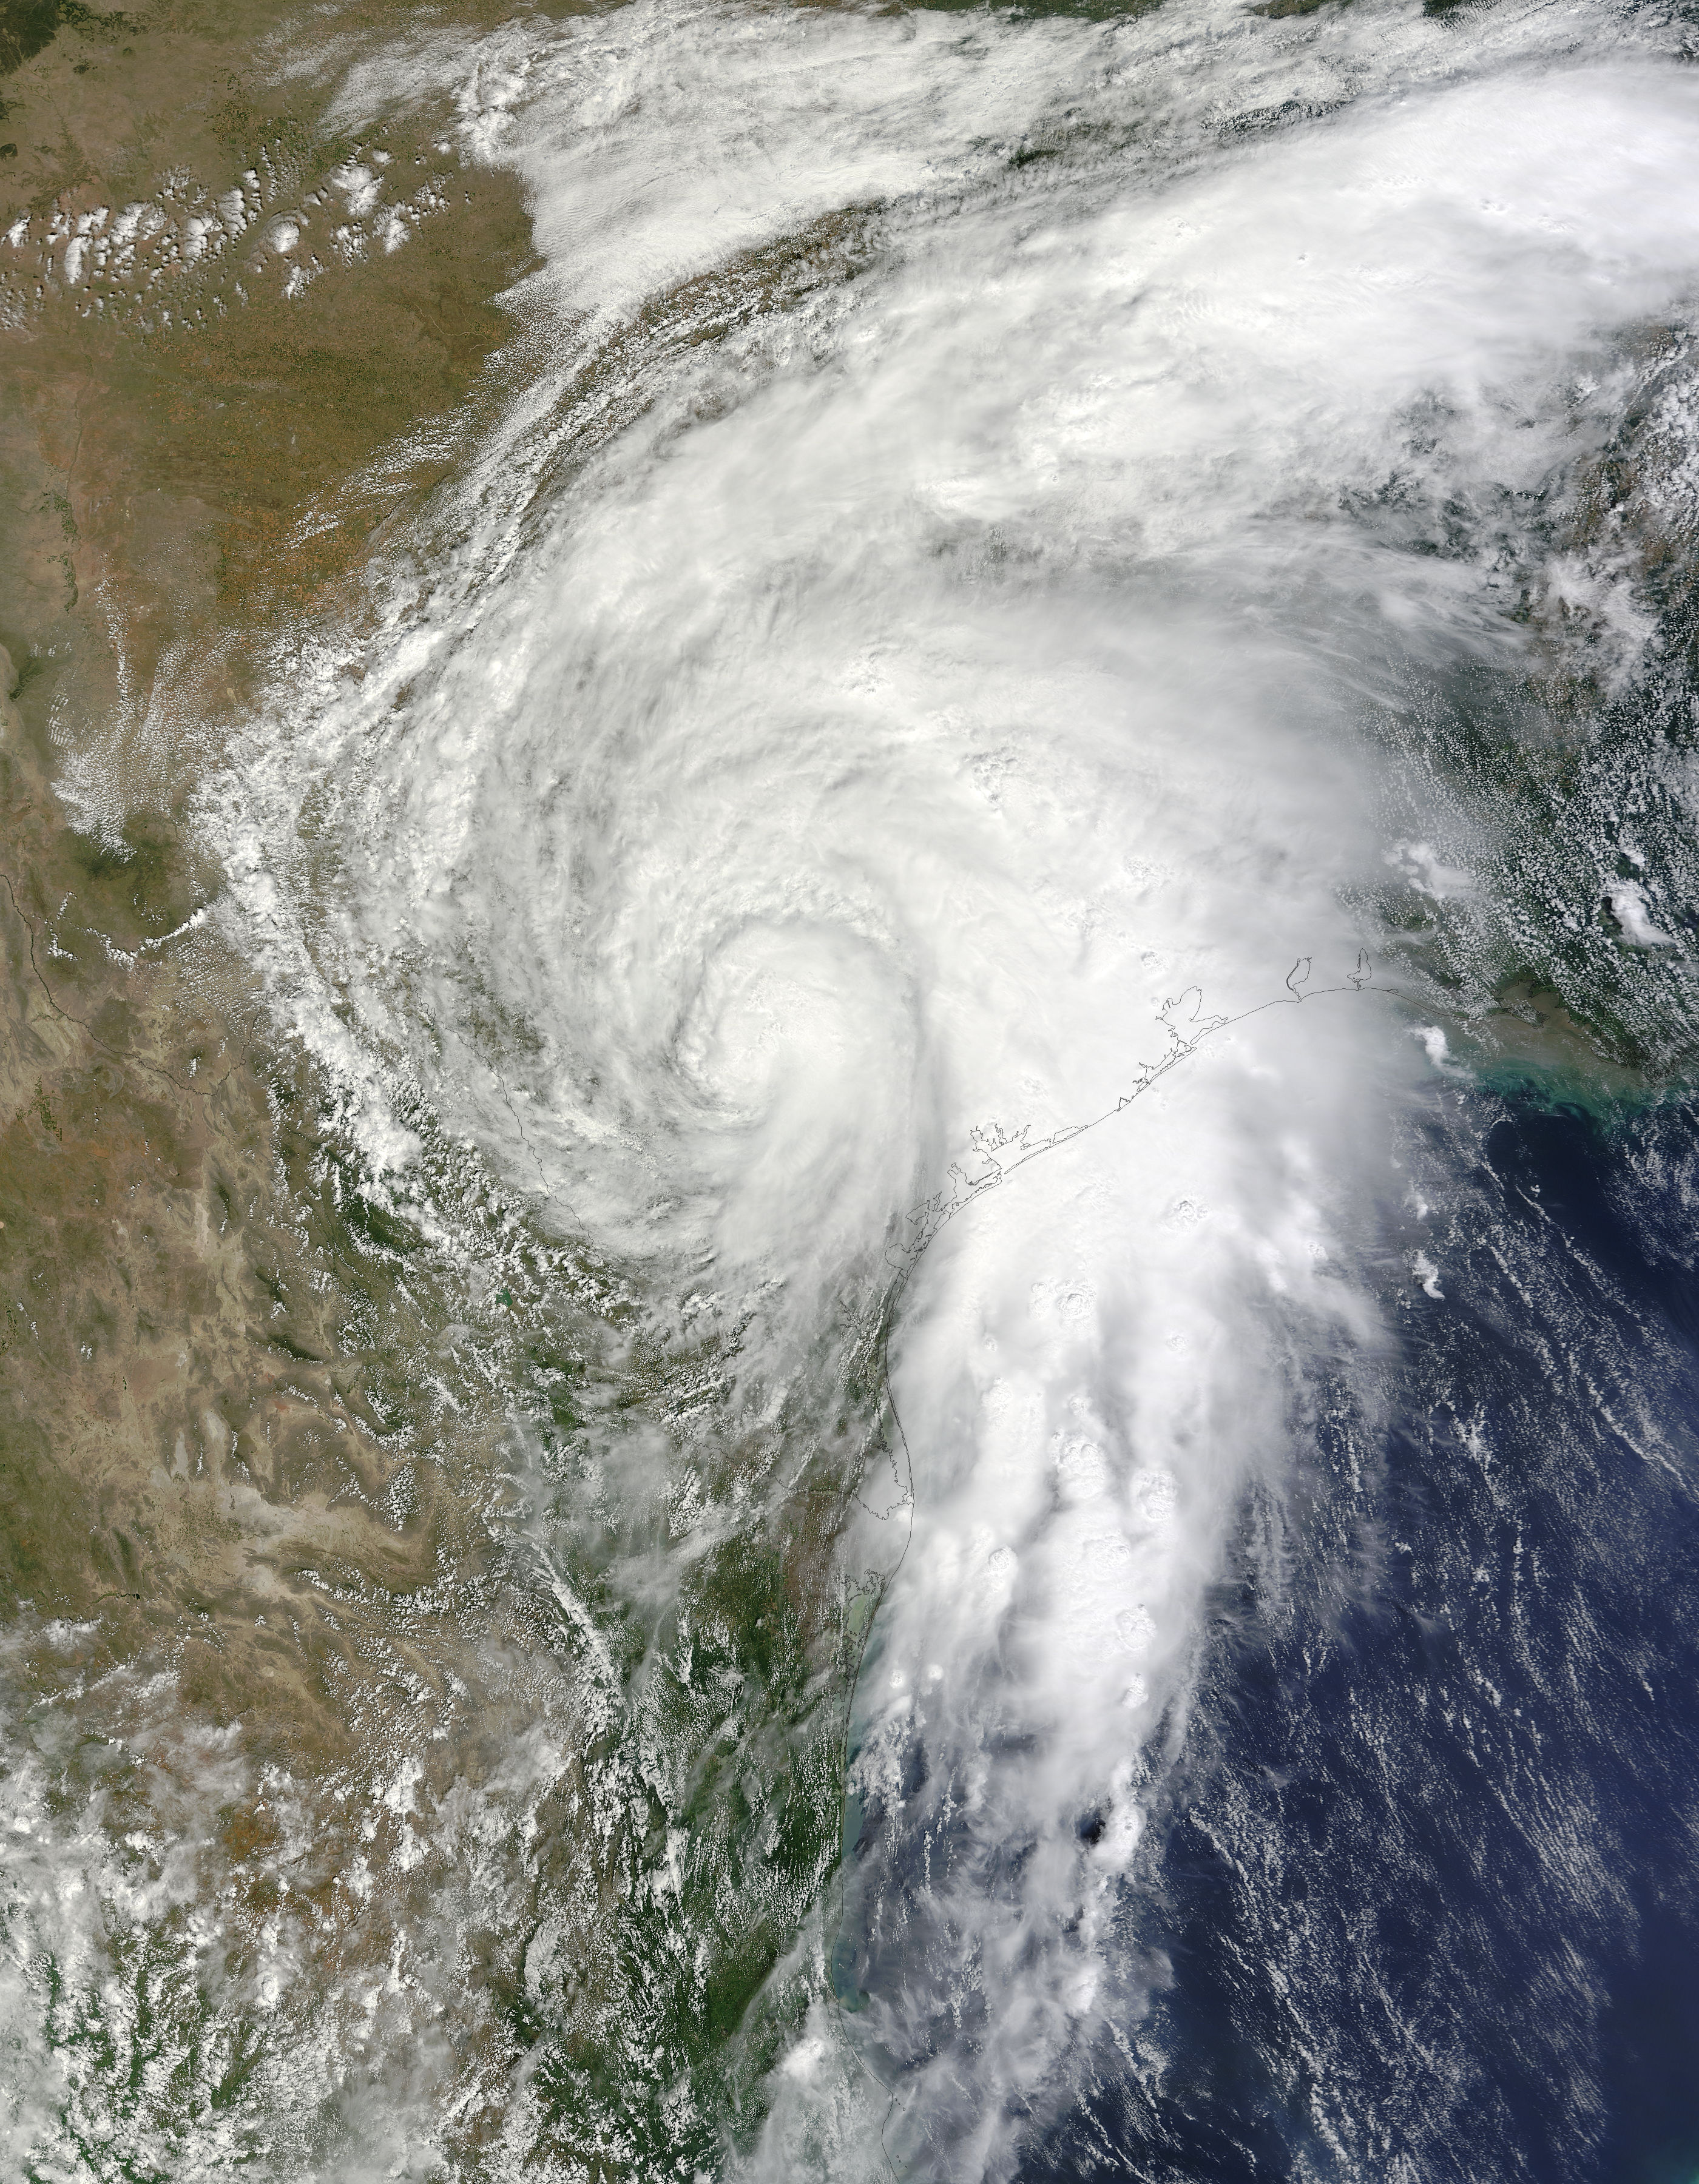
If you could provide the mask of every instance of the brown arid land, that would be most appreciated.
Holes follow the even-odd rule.
[[[499,300],[536,261],[515,179],[461,159],[447,103],[419,98],[354,136],[326,119],[350,61],[419,20],[389,3],[324,8],[14,0],[0,10],[0,1786],[14,1818],[0,1914],[19,1965],[17,2092],[0,2097],[0,2162],[55,2158],[71,2173],[187,2176],[237,2156],[304,2175],[374,2114],[421,2115],[457,2162],[549,2134],[596,2176],[632,2176],[677,2129],[680,2076],[732,2042],[837,1858],[845,1669],[860,1658],[870,1599],[849,1606],[832,1562],[855,1464],[828,1433],[810,1479],[755,1528],[693,1555],[682,1582],[682,1677],[635,1678],[658,1634],[604,1600],[593,1618],[527,1531],[513,1432],[595,1491],[587,1435],[696,1433],[716,1360],[648,1353],[621,1285],[583,1250],[542,1235],[472,1162],[435,1199],[463,1247],[449,1251],[364,1183],[313,1069],[276,1024],[220,921],[221,875],[195,838],[192,797],[255,713],[278,634],[306,622],[360,628],[368,566],[420,512],[527,367],[527,329]],[[766,1467],[734,1429],[672,1495],[736,1503]],[[811,1976],[798,1957],[724,2096],[738,2109]],[[745,1870],[742,1836],[771,1808],[773,1863]],[[608,2026],[646,2025],[638,2068]]]
[[[246,231],[198,264],[171,259],[94,297],[46,237],[129,202],[212,207],[259,175],[270,204],[297,204],[357,149],[317,130],[313,84],[256,89],[253,54],[287,58],[287,28],[275,8],[198,8],[167,3],[122,14],[64,5],[8,10],[0,223],[25,241],[6,251],[0,354],[0,672],[4,674],[0,910],[6,945],[0,1185],[5,1324],[0,1373],[0,1574],[6,1610],[76,1622],[90,1660],[167,1648],[189,1696],[265,1739],[336,1742],[320,1658],[332,1639],[290,1580],[302,1564],[344,1563],[393,1592],[436,1567],[446,1515],[422,1485],[398,1522],[385,1413],[370,1386],[374,1337],[394,1354],[395,1285],[370,1279],[344,1222],[313,1220],[311,1092],[255,1041],[255,1002],[204,918],[220,883],[181,827],[186,790],[248,685],[256,650],[285,616],[319,610],[432,468],[343,497],[331,521],[302,523],[411,423],[465,406],[514,326],[493,300],[527,265],[528,226],[509,178],[461,173],[420,116],[373,150],[429,191],[403,248],[348,254],[292,298]],[[55,794],[64,750],[101,736],[122,810],[92,827]],[[353,9],[345,34],[381,32],[380,10]]]
[[[270,1029],[248,974],[217,935],[218,875],[192,840],[188,794],[250,697],[266,643],[292,616],[358,610],[358,571],[443,473],[443,449],[499,395],[515,323],[495,300],[532,262],[526,213],[510,177],[462,167],[429,110],[353,142],[321,125],[337,80],[298,75],[291,20],[277,7],[146,4],[119,13],[51,0],[0,17],[0,922],[6,972],[0,989],[0,1609],[14,1804],[48,1862],[22,1875],[25,1923],[60,1887],[67,1841],[104,1846],[88,1919],[37,1944],[39,2036],[73,2086],[57,2120],[18,2113],[19,2146],[169,2166],[216,2127],[255,2159],[266,2113],[309,2120],[398,2039],[415,2072],[428,1970],[393,2024],[338,2009],[366,1965],[465,1953],[497,2005],[461,2008],[454,2070],[497,2087],[514,2048],[499,2010],[524,1903],[488,1901],[445,1938],[432,1925],[454,1846],[426,1858],[404,1747],[423,1747],[439,1797],[500,1769],[510,1737],[570,1706],[546,1634],[504,1674],[516,1605],[489,1569],[502,1431],[486,1350],[514,1295],[464,1281],[346,1175],[310,1072]],[[404,11],[359,6],[314,20],[315,49],[382,38]],[[399,226],[328,221],[389,181]],[[495,2101],[461,2103],[460,2141],[474,2144],[500,2121]],[[361,468],[431,419],[435,453]],[[128,1925],[111,1908],[139,1885],[167,1907]],[[68,761],[100,750],[92,797],[67,789]],[[307,245],[276,249],[281,214],[299,219]],[[588,1869],[577,1892],[593,1907],[604,1883]],[[588,1949],[574,1987],[598,1991]],[[141,2081],[170,2064],[164,2097]]]

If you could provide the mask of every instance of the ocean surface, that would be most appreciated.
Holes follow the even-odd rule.
[[[342,162],[314,192],[253,182],[253,270],[286,303],[415,242],[384,145],[429,109],[442,172],[517,177],[537,246],[476,397],[325,491],[295,545],[429,475],[342,586],[267,625],[254,676],[210,715],[55,716],[66,805],[98,842],[164,777],[220,881],[204,916],[319,1132],[309,1180],[416,1327],[391,1359],[398,1451],[462,1497],[429,1585],[389,1593],[301,1550],[268,1612],[368,1631],[337,1690],[354,1757],[252,1756],[156,1669],[65,1683],[14,1782],[12,2139],[21,2176],[160,2178],[1163,2180],[1161,2184],[1689,2184],[1699,2172],[1699,73],[1684,11],[1578,1],[897,9],[629,2],[588,13],[292,27],[267,64],[317,86]],[[18,232],[63,287],[129,278],[93,217]],[[65,1757],[97,1724],[144,1769],[125,1811]],[[263,1791],[276,1819],[236,1841],[220,1814]]]
[[[1690,2179],[1699,2164],[1699,2109],[1690,2069],[1699,2021],[1695,1977],[1694,1431],[1693,1110],[1685,1100],[1603,1120],[1574,1106],[1465,1092],[1435,1100],[1422,1126],[1423,1168],[1451,1178],[1461,1221],[1443,1301],[1407,1300],[1384,1424],[1371,1436],[1322,1410],[1291,1505],[1250,1513],[1212,1609],[1191,1751],[1169,1786],[1147,1898],[1128,1916],[1127,1943],[1151,1968],[1152,2003],[1132,2035],[1133,2059],[1083,2077],[1078,2109],[1029,2160],[1028,2176]]]

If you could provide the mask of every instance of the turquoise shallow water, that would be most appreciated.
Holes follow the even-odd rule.
[[[485,1429],[498,1454],[460,1585],[399,1602],[347,1780],[263,1782],[289,1823],[247,1956],[207,1912],[239,1768],[197,1722],[149,1865],[57,1746],[32,1775],[16,1989],[49,2030],[33,2085],[66,2175],[216,2175],[237,2157],[289,2179],[1056,2178],[1616,2181],[1689,2159],[1695,1882],[1693,1078],[1699,766],[1685,583],[1696,538],[1698,102],[1674,19],[1594,7],[1064,9],[680,8],[632,6],[383,43],[348,65],[344,119],[441,97],[458,157],[515,172],[537,226],[510,373],[418,520],[376,534],[360,614],[302,625],[198,788],[193,816],[228,877],[218,908],[325,1114],[324,1179],[398,1285],[426,1244],[459,1316],[408,1362],[445,1448]],[[351,1948],[304,1886],[341,1804]],[[458,1663],[433,1713],[402,1641]],[[175,1732],[167,1678],[145,1734]]]

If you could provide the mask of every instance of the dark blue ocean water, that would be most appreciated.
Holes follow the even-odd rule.
[[[1691,2184],[1699,2170],[1699,1107],[1675,1103],[1616,1119],[1447,1085],[1411,1129],[1406,1167],[1434,1212],[1394,1216],[1383,1265],[1387,1315],[1401,1338],[1382,1369],[1379,1407],[1363,1402],[1362,1368],[1312,1379],[1300,1442],[1312,1451],[1306,1476],[1248,1511],[1233,1574],[1220,1592],[1183,1759],[1123,1915],[1133,1981],[1123,2047],[1087,2064],[1068,2118],[1029,2154],[1026,2179],[1376,2179],[1376,2184]],[[1442,1301],[1425,1296],[1407,1268],[1418,1242],[1440,1265]]]

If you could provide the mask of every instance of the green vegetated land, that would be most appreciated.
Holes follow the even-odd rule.
[[[428,101],[350,136],[323,124],[338,78],[313,74],[304,40],[360,51],[409,25],[409,9],[29,1],[1,20],[0,393],[0,630],[8,699],[0,743],[0,1604],[10,1788],[36,1814],[37,1847],[93,1827],[103,1859],[84,1926],[48,1914],[40,1867],[7,1899],[39,2011],[30,2042],[58,2107],[37,2157],[130,2176],[187,2175],[209,2150],[327,2159],[390,2082],[461,2170],[521,2139],[571,2154],[587,2176],[643,2178],[757,2121],[760,2076],[818,1982],[797,1939],[819,1908],[838,1846],[844,1702],[855,1653],[836,1546],[882,1400],[864,1340],[822,1401],[816,1459],[787,1494],[772,1490],[773,1446],[700,1399],[705,1363],[647,1335],[641,1296],[586,1250],[541,1234],[474,1160],[432,1135],[414,1204],[372,1187],[340,1139],[324,1088],[278,1039],[212,918],[222,883],[186,824],[189,792],[255,697],[267,644],[289,617],[359,616],[366,562],[438,487],[522,369],[523,334],[498,299],[534,262],[526,210],[511,176],[464,165]],[[362,160],[408,215],[400,247],[330,248],[339,176]],[[595,1480],[640,1426],[674,1448],[671,1482],[610,1511]],[[55,792],[67,747],[101,750],[105,818],[80,828]],[[682,1475],[700,1541],[680,1547],[661,1610],[628,1577],[675,1552]],[[133,1885],[188,1858],[193,1889],[145,1914]],[[135,206],[150,208],[125,270],[94,251]],[[309,248],[270,248],[265,222],[307,204]],[[429,453],[365,469],[430,420]],[[193,220],[226,222],[219,248],[186,247]],[[376,2018],[358,1999],[382,1971],[393,1984]],[[287,1959],[281,1993],[261,2006],[268,1963]]]
[[[358,136],[325,125],[338,78],[312,73],[313,50],[359,53],[409,25],[409,8],[27,3],[1,19],[0,370],[0,1592],[8,1780],[45,1849],[81,1830],[103,1846],[87,1925],[48,1916],[41,1866],[6,1898],[36,1985],[35,2059],[60,2052],[52,2159],[117,2177],[188,2175],[203,2148],[320,2161],[390,2099],[427,2117],[444,2174],[547,2146],[606,2180],[689,2170],[760,2121],[762,2074],[828,1974],[831,1877],[840,1848],[845,1704],[879,1582],[842,1566],[855,1482],[885,1432],[878,1299],[756,1429],[737,1390],[733,1336],[692,1352],[660,1332],[637,1283],[535,1219],[421,1112],[420,1173],[400,1193],[361,1173],[322,1084],[272,1029],[212,917],[222,883],[187,823],[188,794],[256,698],[268,644],[291,617],[359,618],[367,562],[441,488],[526,369],[524,333],[499,300],[534,261],[526,210],[511,176],[460,163],[446,104],[398,109]],[[1580,497],[1578,534],[1626,529],[1671,632],[1662,680],[1625,697],[1586,673],[1586,632],[1553,627],[1536,672],[1513,689],[1418,688],[1384,733],[1497,846],[1473,894],[1390,887],[1372,903],[1392,977],[1479,1077],[1602,1107],[1663,1095],[1693,1068],[1685,931],[1646,948],[1612,901],[1624,883],[1696,902],[1680,813],[1692,725],[1678,705],[1691,554],[1655,510],[1658,388],[1683,367],[1675,337],[1648,338],[1646,403]],[[400,245],[332,242],[360,162],[407,214]],[[106,819],[80,828],[54,790],[68,748],[103,752]],[[153,1911],[131,1885],[187,1858],[193,1883]],[[94,261],[129,207],[144,207],[122,269]],[[306,207],[305,239],[282,248],[266,224]]]

